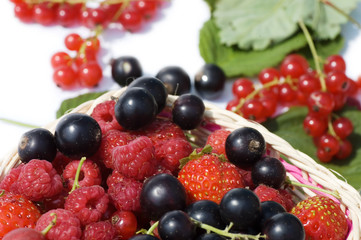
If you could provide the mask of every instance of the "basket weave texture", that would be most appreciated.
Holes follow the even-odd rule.
[[[340,203],[342,209],[349,218],[350,229],[347,240],[361,240],[361,196],[357,190],[340,178],[331,170],[319,164],[307,155],[291,146],[287,141],[272,133],[260,124],[248,120],[230,111],[225,110],[205,101],[206,110],[204,116],[204,122],[218,126],[231,131],[243,127],[251,127],[257,129],[264,137],[271,155],[282,156],[287,158],[289,162],[283,161],[287,171],[287,176],[293,181],[318,187],[333,191],[337,191],[341,197],[337,199],[331,196],[334,200]],[[124,92],[126,88],[122,88],[119,90],[115,90],[107,92],[96,99],[88,101],[71,110],[68,114],[76,112],[81,113],[91,114],[95,106],[99,103],[119,97]],[[3,160],[0,164],[0,180],[14,167],[20,163],[19,157],[15,148]],[[196,129],[189,131],[193,137],[190,141],[198,145],[203,145],[211,131],[202,125]],[[308,188],[301,187],[297,187],[293,190],[293,194],[299,199],[303,199],[309,196],[313,196],[318,193],[328,195]],[[56,125],[61,118],[60,118],[43,127],[54,133]],[[167,101],[167,107],[171,107],[178,96],[169,95]]]

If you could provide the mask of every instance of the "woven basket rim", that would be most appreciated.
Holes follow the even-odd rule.
[[[323,187],[330,190],[337,190],[341,198],[335,200],[339,202],[341,207],[346,213],[351,223],[352,222],[347,240],[353,240],[360,239],[361,231],[361,196],[358,191],[346,182],[337,177],[331,170],[319,164],[306,154],[294,148],[286,141],[280,137],[272,133],[259,123],[247,120],[237,114],[219,107],[209,102],[204,102],[206,109],[204,115],[205,121],[218,125],[225,129],[232,130],[242,127],[251,127],[257,129],[264,137],[268,147],[276,152],[281,154],[287,158],[289,163],[284,162],[287,170],[287,175],[291,180],[299,182]],[[43,127],[54,133],[56,125],[63,117],[75,112],[80,113],[91,114],[95,106],[102,102],[118,98],[126,89],[126,86],[119,89],[108,91],[96,99],[84,102],[66,114]],[[0,162],[0,180],[14,167],[20,163],[16,147]],[[210,131],[202,127],[196,129],[189,132],[204,139],[210,132]],[[167,107],[171,107],[178,96],[168,95],[167,102]],[[312,196],[316,193],[307,188],[299,188],[308,196]]]

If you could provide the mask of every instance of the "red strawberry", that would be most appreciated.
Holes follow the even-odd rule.
[[[14,229],[19,228],[25,227],[30,228],[35,228],[37,221],[41,215],[40,210],[36,206],[36,205],[22,195],[16,194],[11,193],[4,190],[2,190],[0,196],[0,239],[2,239],[4,235]]]
[[[203,199],[207,199],[219,203],[225,193],[234,188],[244,188],[242,176],[236,167],[236,166],[226,161],[221,160],[218,155],[206,153],[205,149],[198,153],[194,152],[189,157],[191,160],[186,163],[179,172],[178,177],[179,181],[184,185],[190,202],[192,202]]]
[[[291,212],[300,219],[304,226],[306,233],[306,239],[319,240],[319,239],[338,240],[342,240],[346,238],[348,232],[348,228],[347,219],[345,214],[337,203],[330,198],[325,196],[317,195],[316,196],[310,197],[298,203],[291,211]]]

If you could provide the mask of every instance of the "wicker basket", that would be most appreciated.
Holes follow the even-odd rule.
[[[232,112],[225,110],[206,102],[205,121],[209,125],[219,126],[232,131],[233,130],[242,127],[251,127],[256,129],[262,133],[268,145],[268,148],[273,155],[284,155],[289,161],[283,162],[287,170],[288,177],[292,180],[301,183],[315,186],[333,191],[337,190],[341,198],[335,200],[340,203],[342,208],[348,217],[350,226],[350,230],[347,239],[357,240],[361,239],[361,196],[356,189],[355,189],[346,182],[337,177],[332,171],[317,163],[311,158],[305,154],[295,149],[285,140],[270,132],[260,124],[247,120]],[[123,93],[126,88],[107,92],[95,100],[87,101],[71,111],[70,113],[76,112],[81,113],[91,114],[95,106],[101,102],[119,97]],[[0,179],[2,179],[12,168],[20,163],[16,149],[8,154],[0,164]],[[191,141],[199,145],[203,145],[210,133],[209,127],[202,126],[189,132],[195,137]],[[293,191],[295,197],[302,199],[306,197],[315,195],[318,191],[307,188],[297,187]],[[44,127],[54,132],[57,122],[61,119],[58,119]],[[169,95],[167,101],[167,107],[171,107],[177,96]]]

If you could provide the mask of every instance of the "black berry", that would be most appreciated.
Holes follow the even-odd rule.
[[[135,78],[142,76],[142,68],[139,62],[135,57],[129,56],[123,56],[113,60],[111,64],[111,72],[113,80],[121,86],[126,86],[130,84]]]
[[[158,231],[160,236],[162,240],[192,240],[195,236],[195,227],[188,215],[184,212],[180,210],[174,210],[170,211],[163,215],[159,221]]]
[[[213,99],[217,98],[222,94],[225,84],[226,80],[226,76],[221,68],[214,64],[205,64],[197,73],[194,80],[195,88],[198,93],[202,98],[207,99]]]
[[[255,163],[253,167],[251,172],[252,180],[255,185],[258,185],[263,184],[277,189],[281,187],[283,184],[286,178],[286,170],[284,166],[281,162],[281,161],[275,158],[271,157],[264,157]]]
[[[191,94],[184,94],[180,96],[174,103],[172,109],[172,119],[174,123],[178,125],[181,129],[186,130],[191,130],[196,128],[200,125],[203,120],[203,115],[205,110],[205,106],[202,99],[195,95]]]
[[[160,79],[164,84],[167,90],[168,94],[177,95],[181,95],[187,93],[189,93],[191,89],[191,81],[189,76],[181,67],[175,66],[169,66],[162,69],[157,73],[156,78]]]

